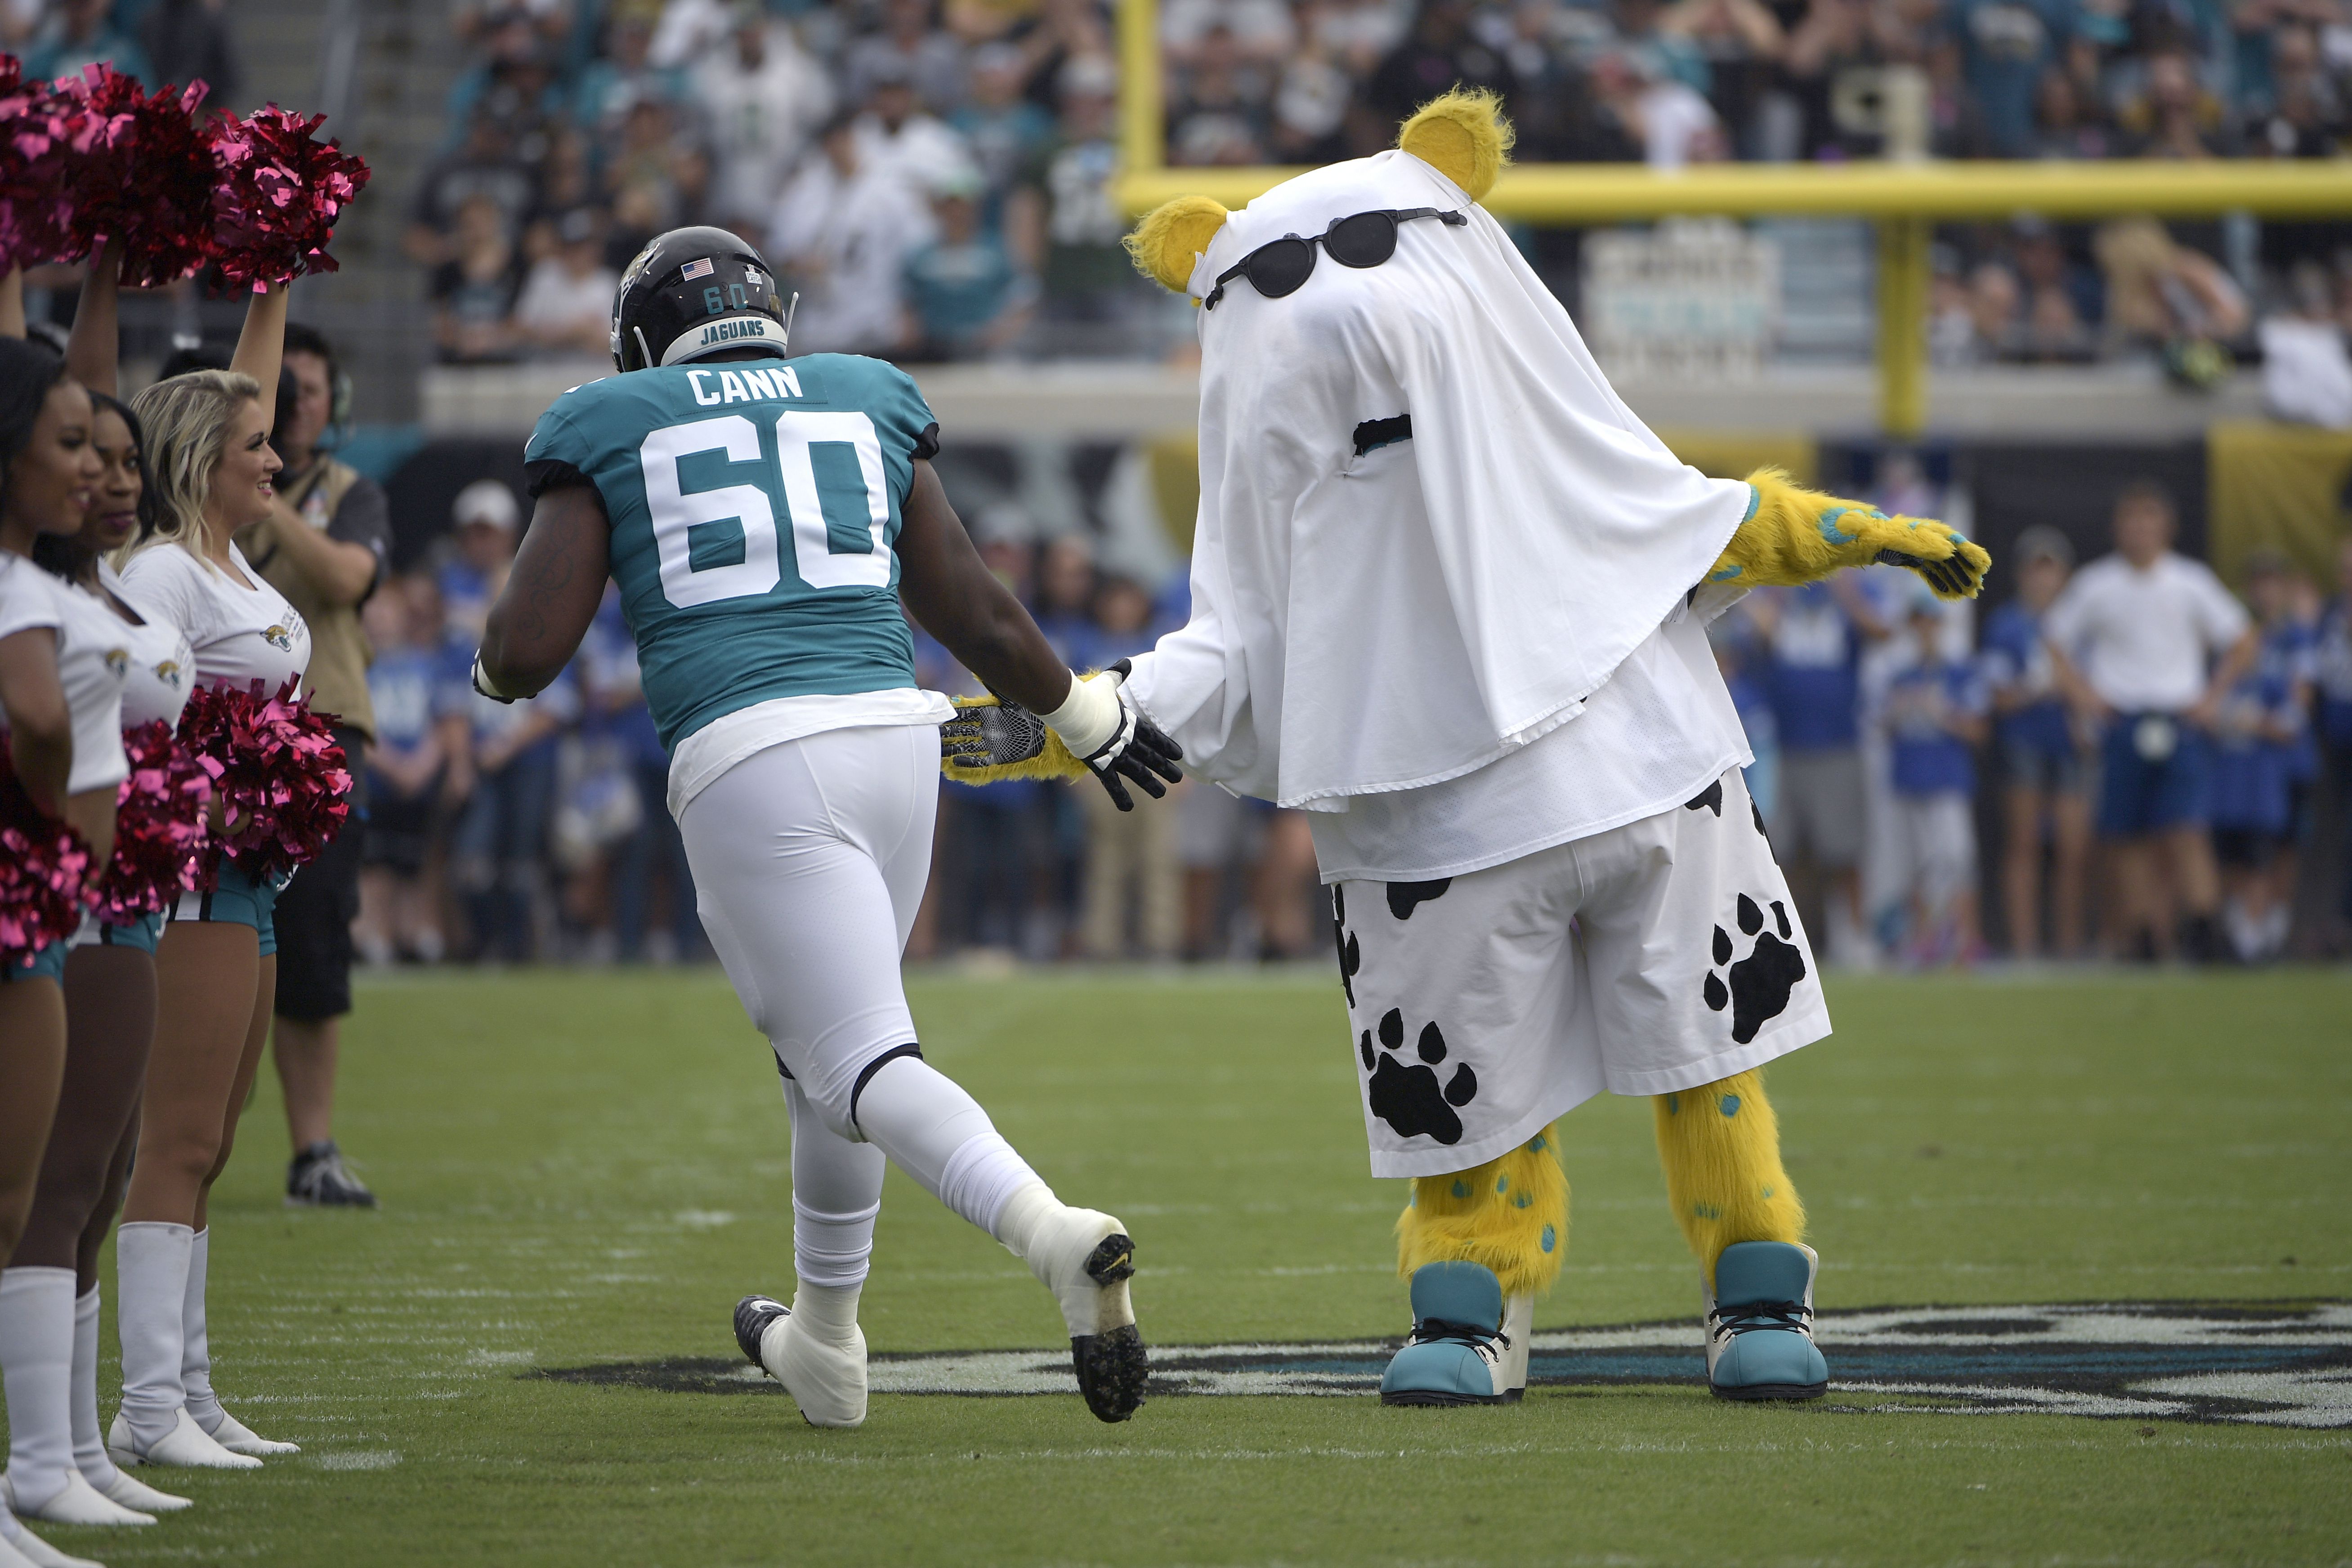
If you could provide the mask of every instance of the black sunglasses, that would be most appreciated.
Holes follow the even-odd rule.
[[[1212,310],[1223,296],[1226,284],[1237,278],[1246,279],[1265,298],[1278,299],[1297,291],[1307,279],[1316,266],[1316,247],[1319,243],[1336,262],[1352,268],[1368,268],[1386,263],[1394,254],[1399,226],[1405,221],[1433,217],[1450,226],[1466,226],[1466,216],[1459,211],[1423,208],[1415,209],[1367,211],[1338,219],[1322,235],[1309,238],[1292,234],[1258,247],[1221,275],[1202,305]]]

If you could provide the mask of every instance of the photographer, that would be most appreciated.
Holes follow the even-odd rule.
[[[328,1206],[374,1206],[375,1196],[346,1171],[331,1131],[340,1017],[351,1010],[350,973],[365,814],[364,754],[375,729],[365,674],[373,655],[358,612],[384,574],[391,540],[387,497],[379,485],[322,452],[320,441],[344,416],[350,391],[328,341],[312,328],[289,323],[273,445],[284,462],[270,515],[240,542],[254,567],[293,605],[310,626],[314,646],[307,683],[314,710],[331,719],[355,779],[351,816],[336,840],[288,886],[276,909],[279,947],[275,1004],[274,1048],[294,1152],[286,1187],[289,1203]]]

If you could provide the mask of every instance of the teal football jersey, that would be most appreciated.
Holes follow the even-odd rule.
[[[818,353],[786,362],[771,359],[650,368],[581,385],[562,395],[540,419],[524,454],[536,493],[570,468],[595,484],[609,516],[611,572],[639,651],[645,693],[662,742],[668,748],[724,714],[772,699],[914,687],[911,639],[898,600],[898,564],[893,550],[917,459],[935,453],[937,424],[913,382],[895,366],[866,357]]]

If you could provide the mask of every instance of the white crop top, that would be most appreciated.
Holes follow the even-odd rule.
[[[139,614],[144,624],[131,625],[115,616],[131,651],[122,700],[122,724],[126,731],[159,720],[175,729],[194,684],[194,660],[188,639],[173,622],[142,605],[110,566],[101,562],[98,567],[101,588]]]
[[[169,544],[140,551],[120,574],[126,600],[145,616],[152,604],[155,617],[181,629],[192,648],[196,679],[205,685],[244,688],[259,679],[266,696],[274,696],[286,680],[306,673],[311,640],[305,622],[281,595],[251,568],[232,543],[230,558],[245,583],[199,559],[182,544]]]
[[[72,759],[67,792],[77,795],[119,784],[130,772],[121,733],[122,692],[130,658],[127,640],[116,633],[123,624],[93,596],[49,574],[21,556],[0,555],[0,637],[46,625],[56,631],[58,676],[72,727]]]

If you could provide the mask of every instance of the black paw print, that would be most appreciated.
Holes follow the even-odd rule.
[[[1723,813],[1724,793],[1722,782],[1719,778],[1710,784],[1705,791],[1685,804],[1685,810],[1695,811],[1705,809],[1711,811],[1719,820]],[[1759,808],[1751,797],[1750,804],[1752,820],[1759,835],[1769,839],[1769,834]]]
[[[1769,905],[1778,932],[1764,930],[1765,915],[1753,898],[1742,893],[1737,899],[1736,920],[1743,934],[1756,939],[1748,955],[1733,963],[1735,943],[1721,925],[1714,927],[1712,958],[1717,968],[1728,964],[1729,984],[1711,968],[1703,985],[1703,997],[1709,1009],[1721,1012],[1728,1005],[1732,1012],[1732,1038],[1740,1045],[1752,1041],[1765,1022],[1785,1012],[1796,985],[1807,976],[1802,952],[1788,940],[1793,930],[1784,904],[1776,899]]]
[[[1346,929],[1344,887],[1335,882],[1332,887],[1333,928],[1344,992],[1348,1006],[1352,1009],[1356,1001],[1353,986],[1354,978],[1360,971],[1362,963],[1360,947],[1357,938]]]
[[[1379,1050],[1375,1049],[1373,1030],[1362,1031],[1358,1048],[1363,1068],[1370,1074],[1367,1100],[1373,1114],[1388,1123],[1401,1138],[1428,1135],[1442,1146],[1458,1143],[1465,1129],[1456,1110],[1469,1104],[1478,1093],[1475,1073],[1466,1063],[1458,1063],[1441,1090],[1437,1067],[1446,1059],[1449,1050],[1439,1026],[1433,1021],[1422,1028],[1414,1047],[1420,1064],[1406,1066],[1396,1058],[1404,1044],[1405,1027],[1401,1010],[1391,1008],[1378,1024]]]

